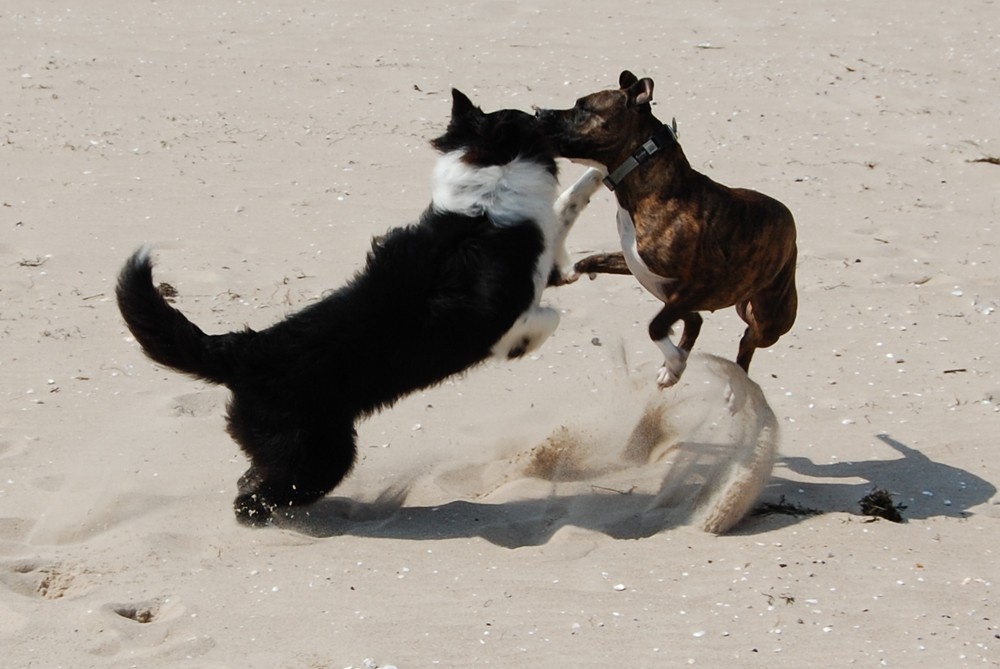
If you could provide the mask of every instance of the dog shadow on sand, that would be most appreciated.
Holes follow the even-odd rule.
[[[731,362],[713,356],[693,355],[682,385],[661,393],[638,382],[622,392],[617,401],[592,412],[592,424],[562,425],[541,442],[499,461],[441,465],[388,487],[370,501],[331,496],[311,506],[274,517],[276,526],[316,537],[349,536],[418,540],[435,540],[480,537],[507,549],[546,544],[564,528],[577,528],[620,539],[639,539],[680,527],[694,527],[711,533],[758,534],[799,522],[818,513],[835,512],[862,513],[858,501],[875,488],[885,489],[905,507],[903,518],[968,517],[971,508],[987,501],[996,494],[996,487],[969,472],[931,460],[923,454],[883,433],[877,437],[902,458],[818,465],[802,457],[778,457],[778,423],[759,387]]]
[[[997,486],[969,471],[933,460],[920,451],[884,433],[879,433],[876,438],[901,457],[887,459],[817,464],[807,458],[786,456],[778,459],[773,477],[762,495],[768,499],[780,499],[802,507],[814,507],[817,512],[841,511],[856,514],[860,512],[860,500],[874,490],[885,490],[900,508],[903,519],[922,520],[935,517],[968,518],[975,514],[974,508],[990,501],[997,493]],[[789,478],[782,476],[787,470]]]

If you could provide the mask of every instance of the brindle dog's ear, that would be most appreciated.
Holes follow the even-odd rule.
[[[623,70],[619,77],[619,85],[621,89],[628,89],[638,81],[638,78],[630,70]]]
[[[654,84],[652,79],[645,77],[632,84],[628,89],[627,93],[629,106],[640,106],[650,104],[652,97]]]

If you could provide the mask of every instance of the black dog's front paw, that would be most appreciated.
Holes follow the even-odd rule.
[[[572,271],[565,271],[557,266],[553,266],[548,278],[547,287],[555,287],[567,285],[575,282],[579,277],[579,273],[574,270]]]
[[[266,500],[263,496],[256,492],[246,492],[237,496],[234,502],[234,509],[238,522],[249,527],[264,527],[271,524],[276,506]]]
[[[291,479],[284,473],[276,478],[274,472],[252,465],[238,480],[238,494],[234,501],[234,510],[238,521],[245,526],[254,527],[264,527],[273,524],[275,512],[280,514],[294,508],[311,504],[324,496],[330,488],[325,483],[318,485],[313,480],[311,485],[304,483],[301,476],[296,479]]]
[[[262,527],[271,523],[272,515],[276,505],[267,501],[261,491],[264,478],[259,470],[251,465],[239,479],[237,483],[238,495],[234,501],[234,509],[237,519],[241,524],[252,527]]]

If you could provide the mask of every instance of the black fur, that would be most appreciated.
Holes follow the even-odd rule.
[[[164,300],[152,282],[152,264],[146,250],[137,251],[121,270],[117,287],[118,305],[127,325],[148,356],[162,365],[229,388],[232,394],[228,409],[228,431],[251,461],[234,504],[237,517],[246,524],[266,524],[275,509],[314,502],[335,487],[350,472],[356,457],[355,421],[390,405],[407,393],[436,384],[487,359],[492,347],[536,300],[533,274],[545,240],[536,222],[529,220],[499,227],[483,216],[436,211],[432,206],[414,225],[394,229],[373,241],[365,267],[341,289],[262,331],[245,330],[209,336]],[[468,150],[471,162],[534,154],[554,173],[555,162],[532,116],[509,110],[485,115],[455,91],[452,121],[446,133],[432,144],[443,151]]]
[[[555,153],[547,136],[539,132],[539,124],[527,121],[525,113],[519,110],[501,110],[486,115],[459,91],[455,90],[451,121],[445,134],[431,142],[432,146],[443,153],[456,150],[465,151],[465,161],[479,166],[504,165],[518,158],[533,160],[546,166],[551,174],[555,177],[557,168],[553,157]]]

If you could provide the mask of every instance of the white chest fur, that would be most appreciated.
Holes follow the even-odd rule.
[[[651,271],[639,255],[637,245],[636,232],[634,222],[628,211],[619,206],[617,216],[617,226],[624,258],[626,265],[642,286],[659,299],[665,301],[666,297],[664,290],[665,285],[677,280],[659,276]]]
[[[546,286],[555,260],[554,245],[558,231],[558,222],[553,210],[558,184],[556,177],[544,166],[534,161],[518,158],[504,165],[475,166],[463,161],[463,151],[454,151],[440,156],[433,172],[432,195],[433,204],[438,210],[455,212],[470,216],[487,215],[493,224],[500,227],[531,220],[542,232],[544,247],[537,260],[534,274],[535,294],[534,301],[536,306]]]

